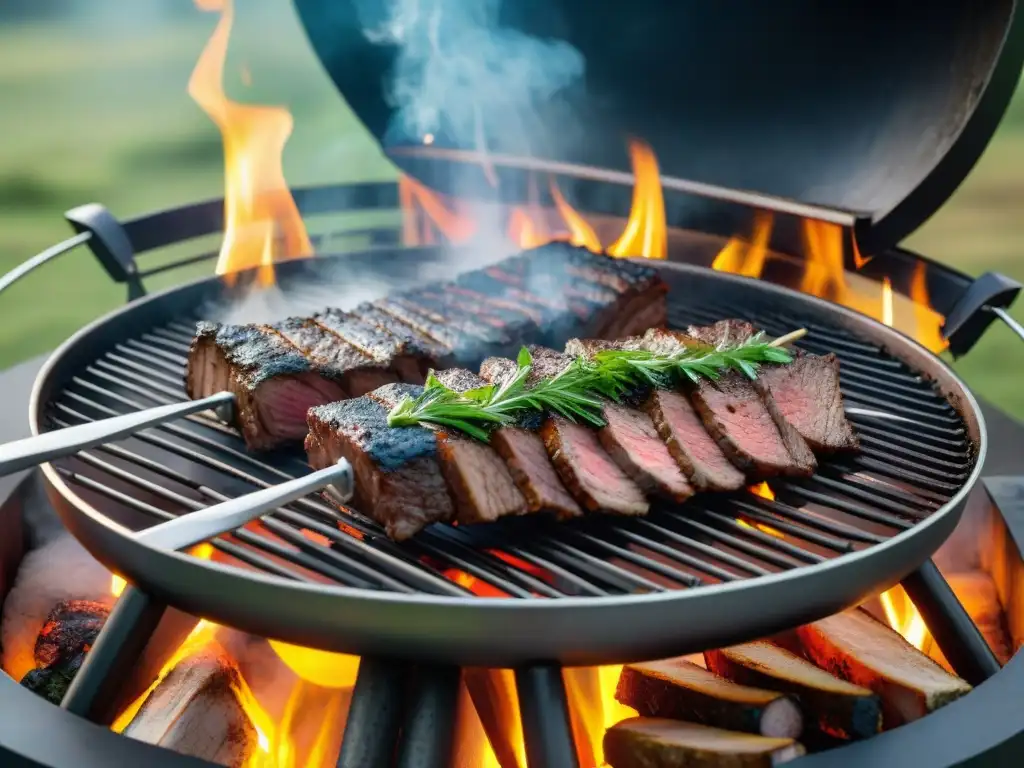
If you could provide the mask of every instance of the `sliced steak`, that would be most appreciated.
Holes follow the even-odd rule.
[[[382,525],[388,536],[397,541],[408,539],[431,523],[452,520],[454,507],[441,470],[436,437],[433,431],[418,427],[391,428],[386,424],[386,407],[366,396],[310,409],[308,416],[308,433],[305,444],[310,464],[315,470],[334,465],[341,458],[347,459],[353,467],[355,478],[355,501],[358,509]]]
[[[817,462],[807,443],[784,417],[766,385],[758,379],[752,381],[738,372],[728,372],[713,383],[703,379],[694,387],[693,402],[706,427],[732,462],[752,479],[764,479],[773,475],[810,476],[816,468]],[[705,327],[692,327],[688,329],[689,336],[709,344],[733,343],[748,337],[757,331],[748,322],[728,320]]]
[[[588,511],[628,516],[645,515],[650,507],[641,490],[619,467],[602,447],[594,431],[556,415],[547,419],[540,430],[547,452],[564,484],[577,501]]]
[[[191,399],[197,399],[225,390],[235,394],[234,413],[235,423],[248,447],[254,450],[266,450],[284,443],[300,441],[304,437],[306,412],[312,407],[344,398],[347,394],[337,381],[322,377],[303,354],[279,335],[268,328],[252,325],[234,326],[200,322],[191,346],[186,367],[186,391]]]
[[[554,469],[549,458],[543,441],[534,429],[541,425],[539,418],[536,423],[498,428],[491,436],[491,445],[505,461],[513,480],[525,499],[530,512],[548,511],[563,519],[580,516],[583,511],[566,490]],[[504,358],[489,358],[481,365],[481,376],[487,382],[499,384],[515,373],[517,367],[514,361]]]
[[[607,402],[601,411],[606,425],[598,430],[598,439],[614,460],[640,487],[645,493],[681,502],[693,495],[694,490],[658,432],[650,416],[642,411],[629,406],[631,402],[642,400],[648,392],[645,387],[642,392],[631,393],[624,403]],[[641,349],[642,339],[634,337],[617,341],[582,339],[571,339],[566,346],[566,354],[572,357],[590,358],[603,351]]]
[[[270,327],[300,351],[309,359],[315,371],[325,378],[337,381],[350,397],[354,397],[398,380],[397,376],[390,368],[390,360],[376,360],[329,331],[312,319],[290,318]]]
[[[651,418],[656,430],[680,468],[697,491],[736,491],[745,484],[745,475],[731,463],[715,440],[711,437],[686,394],[679,392],[655,390],[643,405],[643,409]]]
[[[433,339],[451,350],[451,359],[457,364],[472,364],[480,360],[494,349],[505,351],[511,347],[511,340],[501,331],[492,327],[456,318],[450,312],[447,317],[434,310],[405,300],[388,297],[375,302],[375,307]]]
[[[827,452],[855,450],[859,448],[859,441],[845,414],[840,382],[839,359],[833,353],[823,356],[799,353],[790,364],[762,366],[758,378],[766,386],[783,417],[790,423],[814,451]]]
[[[438,363],[429,354],[425,354],[393,332],[356,315],[329,307],[311,318],[322,327],[375,360],[390,367],[404,381],[410,383],[422,383],[428,370]]]
[[[524,496],[515,483],[505,462],[492,446],[454,431],[438,431],[438,448],[442,463],[442,469],[456,503],[456,520],[463,524],[490,522],[504,516],[525,514],[528,510]],[[483,379],[464,369],[451,369],[437,374],[442,384],[456,391],[463,392],[487,384]]]

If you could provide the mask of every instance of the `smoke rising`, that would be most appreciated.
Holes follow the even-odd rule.
[[[356,0],[367,39],[377,44],[395,46],[398,52],[391,82],[387,84],[389,101],[396,110],[388,139],[420,141],[425,134],[434,134],[440,142],[484,149],[480,143],[498,139],[505,151],[527,151],[532,144],[552,138],[542,136],[536,114],[584,74],[584,59],[580,52],[564,41],[536,38],[500,24],[501,0],[390,0],[382,21],[379,0]]]

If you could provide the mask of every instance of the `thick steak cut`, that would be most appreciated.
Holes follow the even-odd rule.
[[[428,370],[438,363],[429,353],[424,353],[403,339],[400,335],[356,315],[333,308],[329,308],[313,316],[313,321],[378,362],[388,365],[406,383],[422,383]]]
[[[824,355],[798,354],[791,364],[763,366],[758,378],[766,386],[783,417],[790,423],[814,451],[825,452],[856,450],[859,446],[859,441],[845,413],[842,393],[840,389],[839,361],[835,354]]]
[[[234,326],[200,322],[189,352],[185,377],[186,392],[191,399],[199,399],[225,390],[235,394],[234,413],[235,423],[248,447],[254,450],[266,450],[284,443],[300,441],[304,437],[306,412],[312,407],[344,398],[348,395],[338,382],[324,377],[302,353],[274,331],[260,326]]]
[[[309,431],[305,444],[310,464],[315,469],[331,466],[343,457],[352,464],[355,475],[355,501],[359,510],[381,524],[392,539],[401,541],[409,538],[431,523],[452,520],[454,507],[440,467],[436,436],[433,431],[418,427],[392,428],[387,425],[385,407],[367,396],[310,409],[308,416]]]
[[[817,462],[810,448],[793,426],[784,418],[766,386],[758,380],[751,380],[737,372],[728,372],[714,382],[702,379],[694,388],[693,402],[707,429],[731,461],[751,479],[764,479],[775,475],[810,476],[816,468]],[[713,345],[737,342],[757,332],[748,322],[729,320],[705,327],[688,328],[688,336]]]

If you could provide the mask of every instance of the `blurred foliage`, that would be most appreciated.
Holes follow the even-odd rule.
[[[184,92],[191,70],[218,17],[197,11],[188,0],[154,0],[131,4],[120,0],[1,0],[0,7],[0,269],[5,271],[70,233],[61,212],[85,202],[100,201],[121,217],[220,195],[223,189],[221,145],[217,129]],[[285,153],[285,174],[293,185],[394,177],[394,171],[336,93],[308,45],[289,2],[240,3],[224,85],[239,100],[289,106],[296,126]],[[972,274],[996,269],[1024,281],[1024,220],[1016,213],[1024,194],[1024,97],[1018,98],[981,162],[952,200],[905,245]],[[112,285],[87,251],[79,249],[0,297],[0,367],[52,348],[78,326],[125,301],[123,287]],[[1024,388],[1016,381],[1024,360],[1024,349],[1001,327],[995,325],[980,345],[957,368],[977,392],[1024,418]]]

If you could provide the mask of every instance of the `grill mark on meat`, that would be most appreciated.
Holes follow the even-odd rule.
[[[346,397],[347,393],[338,383],[322,378],[303,354],[276,333],[258,326],[225,326],[204,322],[199,322],[186,368],[186,391],[193,399],[226,390],[235,396],[234,421],[248,447],[254,450],[268,449],[285,442],[301,440],[304,435],[305,413],[309,408]]]
[[[522,425],[501,427],[492,434],[491,444],[506,463],[513,482],[525,498],[529,513],[548,511],[562,519],[583,515],[581,508],[566,490],[550,461],[544,442],[535,430],[539,428],[542,418],[524,420]],[[481,379],[493,384],[500,384],[516,373],[517,366],[514,361],[504,358],[488,358],[481,366]]]
[[[457,511],[456,518],[459,523],[466,524],[489,522],[508,515],[521,515],[528,511],[524,496],[516,485],[504,461],[491,445],[477,441],[456,431],[438,430],[438,447],[442,462],[442,469],[456,503]],[[484,385],[484,381],[468,370],[451,369],[436,374],[442,384],[459,393]]]
[[[499,267],[493,267],[483,271],[467,273],[457,278],[456,284],[466,289],[517,305],[536,308],[545,315],[541,323],[551,323],[562,317],[568,322],[590,319],[591,312],[587,306],[569,301],[561,295],[543,296],[532,293],[522,288],[523,278],[503,272]],[[500,279],[493,275],[501,275]]]
[[[793,362],[785,365],[763,366],[758,378],[768,390],[782,415],[794,428],[813,450],[826,453],[859,449],[859,441],[845,413],[842,393],[840,387],[839,359],[832,353],[822,356],[798,353]]]
[[[425,360],[433,360],[436,366],[442,366],[451,361],[452,347],[442,343],[419,330],[414,324],[409,324],[369,303],[363,303],[356,308],[355,313],[364,321],[396,336],[405,344],[410,353]]]
[[[341,458],[347,459],[353,468],[355,479],[355,501],[359,509],[384,527],[388,536],[397,541],[406,540],[430,524],[450,520],[455,511],[440,467],[435,436],[431,430],[418,427],[391,428],[387,426],[385,406],[365,396],[314,408],[308,414],[309,431],[305,445],[311,466],[316,469],[332,466]]]
[[[324,328],[313,320],[305,318],[290,318],[264,329],[278,334],[310,360],[314,371],[325,378],[337,381],[350,396],[358,396],[385,384],[397,381],[397,376],[389,370],[388,362],[376,360]]]
[[[333,308],[329,308],[313,316],[313,320],[323,328],[377,361],[392,368],[402,380],[411,383],[422,383],[426,372],[436,362],[427,355],[417,351],[411,345],[390,330],[364,320],[355,315]]]
[[[495,329],[480,325],[441,318],[425,309],[401,300],[386,298],[375,302],[377,308],[393,316],[451,349],[453,359],[458,362],[483,358],[485,352],[500,342],[507,344],[507,340]]]
[[[752,479],[764,479],[773,475],[810,476],[816,468],[817,462],[809,447],[793,426],[784,418],[766,386],[759,379],[751,380],[736,372],[727,372],[713,383],[702,379],[694,388],[693,402],[706,427],[732,462]],[[727,320],[705,327],[689,327],[689,336],[710,344],[732,343],[747,338],[757,330],[745,321]]]
[[[715,440],[711,437],[687,396],[683,393],[661,390],[655,390],[643,405],[643,409],[650,417],[659,435],[678,465],[695,489],[701,491],[734,491],[740,489],[745,483],[744,475],[731,463]]]

